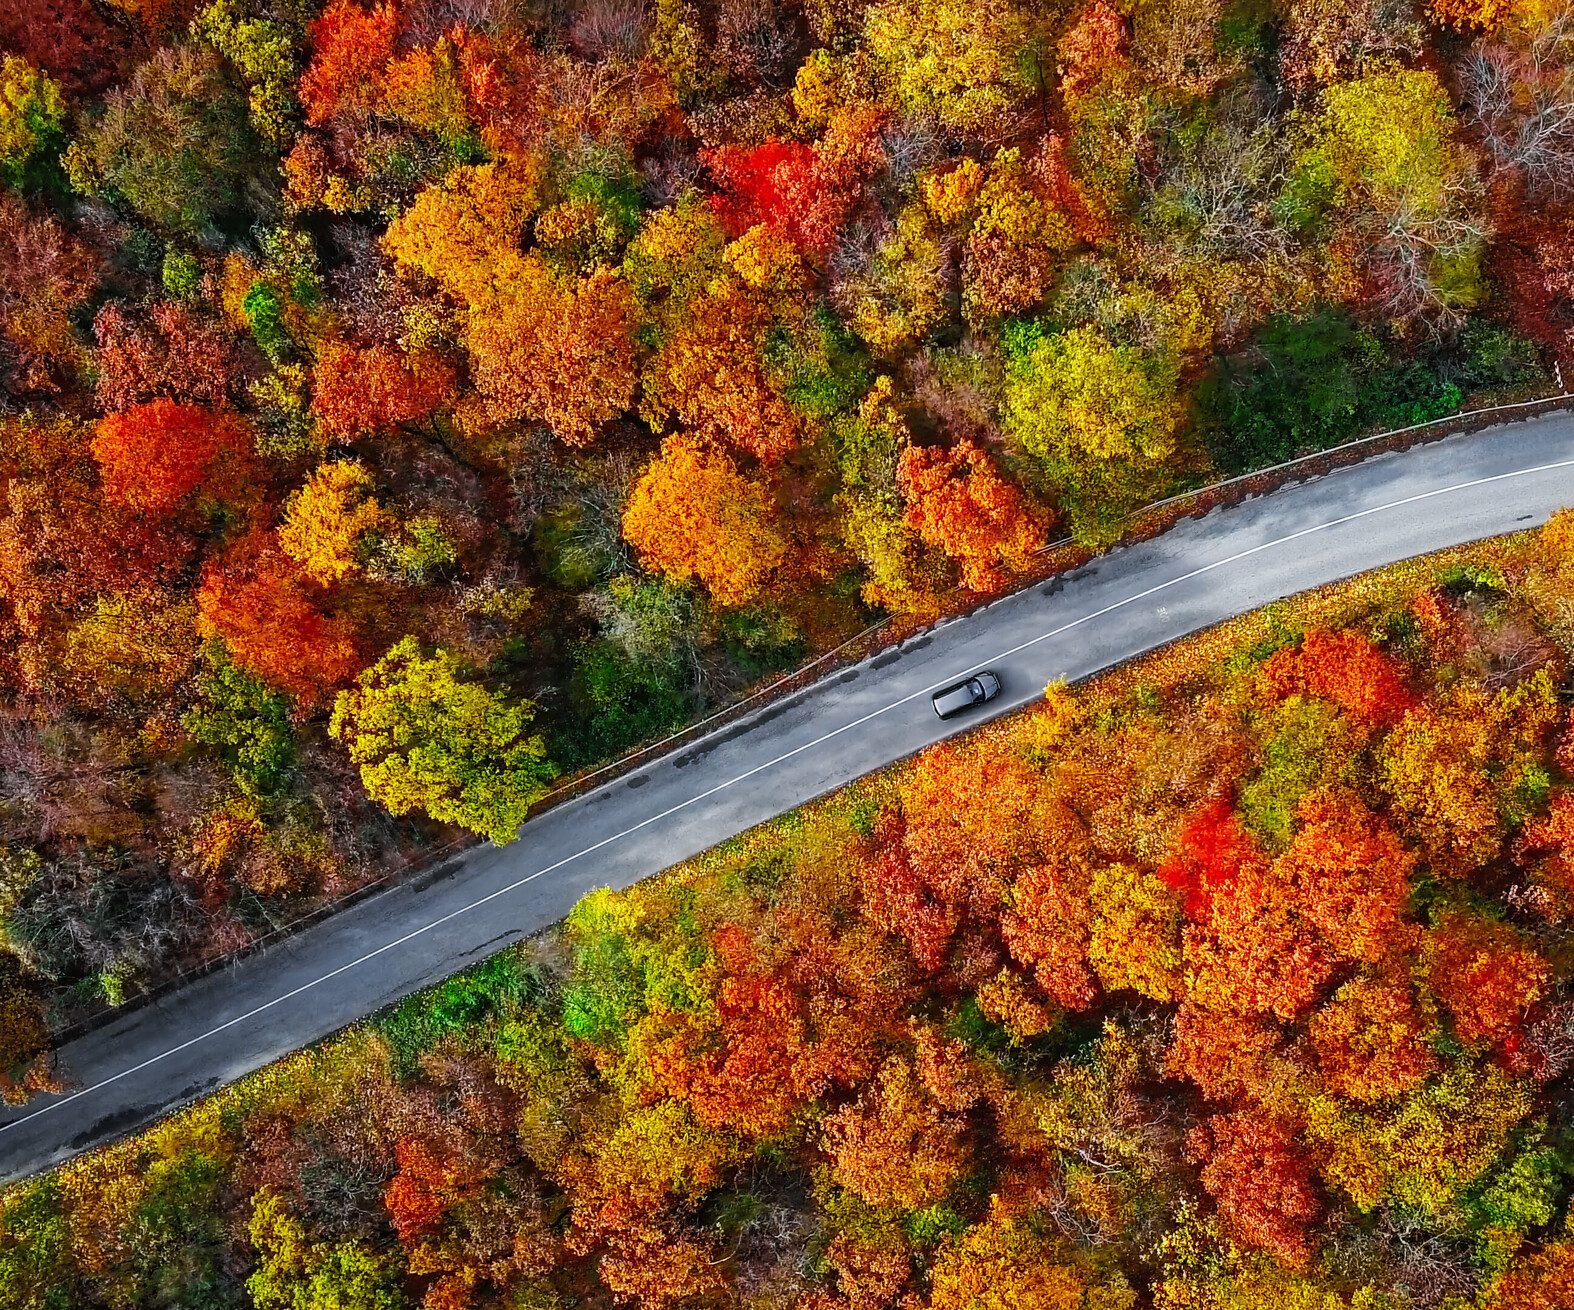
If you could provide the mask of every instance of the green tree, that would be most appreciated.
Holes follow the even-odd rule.
[[[62,1209],[59,1185],[53,1177],[47,1177],[13,1191],[0,1205],[0,1302],[10,1310],[68,1310],[77,1303],[68,1224]]]
[[[66,156],[68,172],[77,189],[120,198],[149,223],[170,232],[196,236],[241,208],[257,186],[264,152],[249,120],[246,96],[223,57],[205,45],[163,47],[139,67],[127,85],[111,94],[102,117],[84,131]]]
[[[574,742],[574,752],[587,762],[618,753],[638,743],[682,726],[695,704],[688,685],[689,671],[683,664],[668,658],[641,659],[613,641],[604,639],[587,644],[577,658],[571,682],[572,698],[586,720],[581,740]]]
[[[52,162],[63,141],[64,105],[58,85],[19,56],[0,57],[0,185],[16,186],[33,179],[38,171]]]
[[[437,820],[465,826],[500,845],[514,839],[530,808],[557,774],[540,736],[525,735],[535,708],[528,700],[512,703],[503,695],[461,678],[461,666],[442,650],[427,658],[415,637],[406,637],[357,679],[358,686],[338,694],[329,731],[346,744],[369,795],[398,816],[420,808]]]
[[[204,650],[205,669],[198,683],[198,702],[183,716],[182,725],[198,741],[214,750],[229,770],[237,786],[248,796],[264,797],[280,791],[295,760],[295,738],[290,726],[288,698],[269,689],[261,680],[233,663],[221,643],[213,642]]]

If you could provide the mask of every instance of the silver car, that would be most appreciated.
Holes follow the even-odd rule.
[[[1002,683],[995,673],[985,670],[933,694],[932,699],[933,708],[940,719],[948,719],[969,709],[978,704],[994,699],[1001,692]]]

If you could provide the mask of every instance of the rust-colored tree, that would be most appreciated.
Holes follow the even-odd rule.
[[[965,1169],[968,1158],[959,1119],[941,1108],[928,1094],[909,1063],[895,1056],[882,1067],[871,1085],[857,1101],[828,1118],[824,1128],[824,1143],[835,1181],[873,1205],[916,1210],[940,1200]]]
[[[1429,984],[1453,1017],[1455,1035],[1467,1045],[1504,1042],[1518,1031],[1530,1006],[1544,994],[1552,975],[1547,960],[1513,928],[1471,913],[1450,913],[1429,933],[1423,951],[1429,966]]]
[[[235,547],[206,570],[197,597],[202,631],[224,640],[236,664],[256,674],[269,685],[292,694],[303,708],[315,706],[332,692],[348,684],[362,666],[363,658],[355,626],[348,618],[324,611],[299,567],[268,537],[253,536]]]
[[[0,380],[15,395],[58,391],[87,359],[87,351],[75,327],[74,316],[95,292],[101,270],[91,251],[52,216],[34,213],[19,197],[8,191],[0,195]]]
[[[716,1027],[711,1034],[677,1016],[678,1031],[652,1060],[661,1083],[672,1093],[687,1101],[702,1124],[764,1139],[785,1130],[792,1116],[821,1090],[822,1083],[810,1054],[801,1000],[779,980],[757,976],[725,977],[716,1000]]]
[[[648,465],[631,492],[622,520],[623,533],[647,567],[678,583],[698,581],[723,605],[741,605],[756,597],[788,556],[787,542],[775,526],[770,496],[760,483],[741,474],[728,456],[686,436],[673,436],[664,441],[660,457]]]
[[[387,346],[358,347],[335,342],[323,348],[313,372],[313,395],[311,411],[331,439],[348,440],[363,434],[384,434],[405,425],[420,425],[454,395],[456,377],[452,367],[434,353],[410,355]]]
[[[1003,477],[986,454],[966,439],[950,449],[910,446],[903,451],[898,468],[898,483],[907,506],[905,521],[923,540],[945,552],[957,564],[963,585],[973,591],[990,592],[1007,588],[1013,576],[1029,570],[1035,549],[1044,541],[1050,517]]]
[[[719,444],[736,447],[763,461],[776,461],[788,454],[801,440],[801,421],[769,382],[762,354],[769,321],[761,306],[733,284],[690,301],[687,316],[649,361],[644,372],[641,412],[658,430],[674,419],[686,430]]]
[[[233,404],[239,397],[241,374],[233,336],[222,325],[179,303],[161,302],[153,306],[144,320],[134,316],[118,303],[107,304],[94,319],[96,390],[98,405],[107,412],[123,411],[155,399],[219,408]]]
[[[592,440],[600,426],[624,412],[633,402],[637,373],[634,335],[638,322],[638,307],[631,291],[619,276],[604,268],[576,280],[557,276],[536,256],[521,260],[517,277],[500,288],[497,294],[473,305],[465,339],[473,360],[475,381],[495,419],[545,423],[568,444],[582,445]]]
[[[1194,1129],[1187,1142],[1200,1164],[1203,1185],[1213,1197],[1226,1230],[1239,1241],[1272,1253],[1293,1266],[1304,1266],[1310,1258],[1313,1243],[1306,1229],[1322,1215],[1322,1204],[1312,1183],[1310,1163],[1287,1125],[1258,1112],[1213,1117]]]
[[[1404,921],[1410,893],[1410,878],[1418,861],[1384,820],[1373,814],[1357,796],[1339,789],[1309,794],[1299,805],[1300,828],[1275,870],[1293,895],[1298,912],[1313,923],[1334,950],[1346,957],[1372,964],[1413,944],[1413,932]]]
[[[1410,1090],[1439,1068],[1439,1062],[1427,1040],[1430,1035],[1419,1014],[1410,988],[1402,979],[1358,978],[1347,983],[1311,1015],[1308,1030],[1323,1078],[1337,1094],[1359,1101],[1383,1100]]]
[[[1226,889],[1214,895],[1207,921],[1186,927],[1184,945],[1190,996],[1209,1008],[1244,1015],[1272,1015],[1287,1021],[1298,1018],[1316,1001],[1335,968],[1331,950],[1310,920],[1300,912],[1280,869],[1245,869]]]

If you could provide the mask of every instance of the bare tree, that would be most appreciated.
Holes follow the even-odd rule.
[[[1273,121],[1250,89],[1221,97],[1212,128],[1200,136],[1173,130],[1165,136],[1148,189],[1147,218],[1168,228],[1166,238],[1178,234],[1196,253],[1218,259],[1264,259],[1287,252],[1290,242],[1287,232],[1272,219],[1271,202],[1283,189],[1288,154],[1282,125]]]
[[[1479,255],[1493,231],[1482,209],[1479,179],[1467,170],[1445,181],[1441,197],[1403,192],[1388,209],[1367,212],[1362,223],[1370,244],[1369,267],[1374,285],[1374,298],[1391,322],[1401,325],[1423,325],[1434,333],[1459,327],[1474,304]]]
[[[1478,126],[1492,168],[1516,175],[1531,195],[1563,199],[1574,193],[1574,46],[1574,17],[1566,10],[1543,29],[1527,39],[1477,44],[1466,57],[1460,72],[1465,113]]]
[[[568,39],[575,51],[587,59],[594,61],[610,58],[636,59],[643,53],[650,28],[650,14],[645,0],[587,0],[575,10],[568,31]]]

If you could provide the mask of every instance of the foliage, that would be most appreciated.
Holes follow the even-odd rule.
[[[311,586],[284,552],[248,540],[207,571],[196,596],[204,635],[222,637],[236,663],[305,706],[315,705],[331,692],[349,681],[361,666],[360,640],[353,624],[340,614],[324,609]]]
[[[675,1310],[774,1288],[775,1303],[824,1310],[904,1302],[947,1310],[1404,1306],[1422,1271],[1460,1304],[1548,1307],[1566,1299],[1568,997],[1568,718],[1554,696],[1563,648],[1492,662],[1533,611],[1533,579],[1568,567],[1568,529],[1553,527],[1407,564],[1242,619],[1073,689],[1055,683],[1044,707],[918,757],[624,891],[591,890],[546,938],[511,949],[112,1148],[0,1196],[0,1287],[16,1305],[50,1307],[89,1295],[190,1305],[238,1298],[273,1307],[561,1306],[574,1296]],[[136,987],[158,927],[190,878],[222,833],[291,807],[313,762],[283,699],[213,642],[203,653],[185,749],[209,751],[244,794],[213,810],[180,884],[121,854],[13,850],[0,854],[0,909],[13,960],[0,1036],[16,1048],[18,1093],[40,1082],[35,972],[115,992]],[[522,704],[467,677],[461,659],[406,638],[341,698],[332,722],[378,795],[507,838],[549,773]],[[577,690],[597,731],[632,731],[688,668],[704,599],[624,570],[603,584]],[[844,433],[849,467],[868,489],[893,460],[895,441]],[[1403,782],[1412,753],[1434,754],[1446,821]],[[1456,842],[1478,804],[1494,842]],[[1548,782],[1533,795],[1518,781],[1533,766]]]
[[[425,657],[416,639],[406,636],[357,678],[357,687],[339,693],[330,723],[331,735],[345,743],[370,796],[397,815],[419,807],[438,820],[467,827],[501,845],[516,836],[529,808],[545,791],[557,770],[546,758],[543,739],[525,735],[534,710],[529,701],[515,702],[460,677],[461,667],[443,651]]]
[[[279,1196],[263,1193],[256,1199],[248,1229],[260,1258],[258,1269],[248,1278],[247,1289],[259,1310],[399,1310],[408,1303],[398,1289],[395,1271],[362,1243],[313,1244],[303,1226],[289,1214]]]
[[[1574,42],[1567,14],[1540,2],[868,0],[653,0],[16,0],[0,6],[0,844],[0,1095],[24,1099],[51,1082],[46,1035],[409,867],[450,819],[507,838],[561,763],[591,770],[888,621],[906,632],[1065,563],[1046,538],[1110,545],[1144,502],[1379,430],[1547,392],[1574,361]],[[1365,609],[1308,601],[1198,680],[1097,703],[1071,691],[983,760],[939,754],[849,800],[848,817],[772,828],[709,882],[576,937],[560,981],[363,1033],[362,1071],[302,1074],[311,1090],[68,1188],[70,1296],[105,1307],[237,1305],[267,1258],[246,1239],[254,1195],[277,1195],[275,1300],[396,1297],[440,1310],[597,1304],[861,1310],[985,1299],[1185,1310],[1532,1297],[1561,1277],[1548,1234],[1566,1208],[1565,1173],[1535,1164],[1567,1135],[1542,1090],[1568,1068],[1564,920],[1574,900],[1566,714],[1574,591],[1566,524]],[[1411,1180],[1382,1185],[1381,1215],[1346,1221],[1365,1158],[1343,1137],[1490,1065],[1529,1090],[1533,1112],[1479,1135],[1504,1151],[1417,1219]],[[1253,1159],[1184,1136],[1204,1120],[1251,1125]],[[1289,1201],[1277,1212],[1250,1186],[1255,1161]]]
[[[441,358],[429,353],[410,355],[382,345],[359,350],[336,342],[322,351],[313,372],[312,412],[332,438],[343,440],[365,433],[383,433],[424,422],[452,395],[454,375]]]
[[[1161,356],[1146,354],[1130,346],[1112,345],[1090,327],[1048,334],[1024,330],[1013,341],[1004,412],[1005,426],[1024,451],[1039,460],[1062,493],[1074,536],[1091,545],[1105,544],[1120,532],[1124,515],[1145,499],[1160,469],[1173,453],[1182,411],[1176,398],[1174,368]]]

